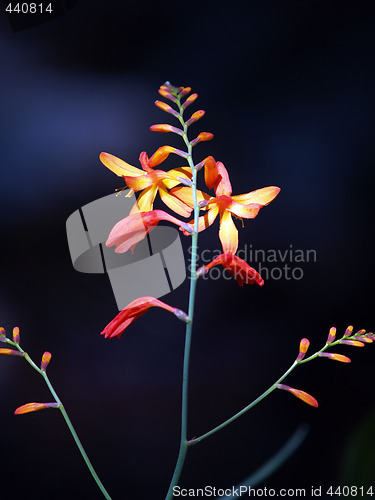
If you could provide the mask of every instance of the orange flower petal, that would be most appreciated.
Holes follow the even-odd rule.
[[[17,408],[14,413],[18,415],[45,409],[52,408],[59,408],[60,405],[57,403],[28,403]]]
[[[172,169],[167,172],[169,178],[165,178],[162,183],[169,189],[170,189],[176,186],[182,182],[177,178],[179,177],[189,179],[193,178],[192,177],[191,167],[179,167],[178,168]]]
[[[225,196],[230,196],[232,192],[232,187],[229,179],[229,175],[225,167],[222,162],[217,162],[216,165],[217,165],[218,173],[218,177],[214,188],[216,196],[227,195]]]
[[[262,205],[256,204],[252,204],[246,205],[233,201],[233,197],[232,200],[230,204],[227,209],[232,213],[238,217],[250,219],[254,218],[257,216]]]
[[[232,219],[232,216],[230,212],[225,209],[220,215],[220,223],[219,236],[222,246],[224,253],[230,253],[234,255],[237,251],[238,247],[238,232]]]
[[[147,188],[153,184],[153,180],[151,175],[150,175],[145,172],[141,171],[142,173],[141,175],[135,176],[123,176],[127,186],[135,192],[142,190]]]
[[[263,287],[264,281],[257,271],[248,264],[243,260],[237,256],[229,253],[223,253],[218,256],[214,259],[208,264],[200,268],[197,272],[198,275],[200,275],[217,265],[221,265],[232,274],[232,275],[237,281],[240,286],[243,286],[243,284],[252,284],[256,283]]]
[[[142,170],[127,163],[119,158],[108,153],[101,152],[100,156],[100,160],[104,165],[118,176],[122,177],[123,176],[128,176],[135,177],[143,174]]]
[[[219,175],[218,168],[216,162],[212,156],[208,156],[204,161],[204,174],[205,182],[208,188],[211,189],[213,188],[216,182]]]
[[[152,185],[142,191],[138,196],[137,201],[135,205],[131,210],[130,214],[138,212],[147,212],[152,210],[154,201],[158,191],[158,186]]]
[[[169,208],[178,214],[184,217],[189,217],[191,213],[192,209],[187,205],[179,199],[170,194],[163,186],[159,186],[159,193],[162,200]]]
[[[192,208],[194,207],[194,203],[193,199],[192,190],[190,187],[179,186],[171,189],[171,194],[179,199]],[[210,195],[199,190],[196,190],[197,196],[197,203],[201,202],[205,200],[209,201],[212,197]]]
[[[247,204],[257,203],[263,206],[268,204],[277,196],[280,191],[280,188],[273,186],[269,186],[264,188],[258,189],[249,193],[244,194],[240,195],[236,195],[232,197],[233,200],[240,203]]]

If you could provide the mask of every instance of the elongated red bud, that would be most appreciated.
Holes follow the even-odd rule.
[[[285,390],[289,392],[306,403],[312,406],[317,407],[318,407],[318,403],[316,399],[314,397],[307,393],[301,390],[295,389],[283,384],[277,384],[276,388],[283,390]]]
[[[367,336],[357,336],[356,334],[356,339],[365,343],[372,343],[373,341],[373,339]]]
[[[349,340],[343,339],[345,340],[340,340],[339,343],[341,344],[353,346],[362,347],[364,346],[364,343],[359,341],[353,340]]]
[[[182,136],[183,132],[180,128],[174,127],[168,124],[155,124],[150,127],[150,131],[151,130],[155,132],[172,132]]]
[[[330,353],[322,352],[323,353],[319,353],[319,357],[324,357],[333,360],[346,363],[350,363],[351,361],[349,357],[339,354],[334,353]]]
[[[206,132],[201,132],[196,138],[190,142],[191,146],[195,146],[196,144],[200,142],[212,140],[214,136],[212,133]]]
[[[52,408],[59,408],[60,404],[56,403],[57,402],[53,402],[51,403],[29,403],[21,406],[16,409],[14,413],[16,415],[28,413],[45,409]]]
[[[172,107],[165,103],[157,100],[156,102],[155,100],[155,105],[164,111],[176,117],[180,116],[179,115],[179,113],[172,108]]]
[[[191,88],[189,87],[184,87],[186,88],[182,88],[182,89],[179,93],[179,97],[181,98],[186,96],[187,95],[191,92]]]
[[[160,164],[161,163],[168,157],[170,153],[172,153],[176,154],[185,158],[189,155],[185,152],[170,146],[162,146],[153,154],[148,163],[149,167],[153,167]]]
[[[176,96],[175,98],[166,88],[162,86],[159,90],[159,94],[165,98],[170,100],[175,103],[177,102]]]
[[[4,355],[19,356],[23,357],[24,355],[25,354],[19,351],[5,348],[0,348],[0,355]]]
[[[211,156],[209,156],[204,160],[204,164],[205,170],[204,172],[205,182],[208,188],[211,189],[213,188],[218,178],[219,174],[217,166],[215,159]]]
[[[204,110],[201,110],[194,112],[190,119],[186,121],[186,125],[189,126],[193,123],[197,121],[202,118],[205,114],[205,112]]]
[[[183,108],[184,109],[185,109],[190,105],[197,99],[198,95],[199,94],[195,93],[191,95],[184,101],[184,102],[182,106]]]

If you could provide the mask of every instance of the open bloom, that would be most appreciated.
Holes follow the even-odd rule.
[[[131,193],[141,191],[137,199],[138,209],[142,212],[152,211],[153,203],[158,192],[163,202],[172,210],[184,217],[188,217],[191,213],[192,209],[179,199],[170,194],[168,190],[176,186],[182,182],[177,177],[190,180],[192,176],[191,169],[187,167],[176,168],[166,172],[162,170],[153,170],[150,165],[156,165],[155,161],[160,161],[159,157],[153,161],[156,154],[161,148],[153,156],[149,161],[146,153],[142,152],[139,159],[142,166],[143,170],[139,169],[108,153],[100,153],[100,159],[103,164],[117,175],[123,177],[128,187],[132,190]],[[137,209],[136,205],[130,213],[134,213]]]
[[[188,316],[184,312],[165,303],[153,297],[145,296],[134,300],[119,313],[104,329],[101,333],[106,338],[111,338],[116,337],[120,338],[126,328],[134,321],[145,313],[151,307],[160,307],[176,315],[180,319],[186,322],[188,321]]]
[[[116,245],[115,253],[123,253],[127,251],[131,248],[134,250],[135,245],[145,238],[145,237],[162,219],[173,223],[181,227],[188,228],[188,224],[161,210],[154,210],[149,212],[139,212],[131,214],[117,223],[112,229],[106,242],[106,246],[109,247]]]
[[[237,281],[240,286],[244,284],[252,284],[256,283],[263,287],[264,281],[258,272],[243,260],[237,256],[230,253],[223,253],[215,258],[208,264],[198,269],[197,274],[200,276],[216,265],[222,265]]]
[[[256,190],[246,194],[231,196],[232,189],[227,170],[221,162],[217,162],[218,177],[214,188],[216,197],[213,197],[200,191],[197,192],[198,202],[208,202],[204,209],[208,212],[199,218],[198,227],[198,231],[202,231],[212,224],[218,215],[220,215],[220,221],[219,236],[223,249],[224,253],[228,253],[235,254],[238,247],[238,232],[232,218],[233,215],[239,218],[245,218],[250,219],[256,217],[261,207],[267,205],[276,197],[280,190],[278,187],[271,186]],[[191,189],[183,187],[176,187],[171,190],[171,194],[179,198],[188,205],[192,207],[193,203]]]

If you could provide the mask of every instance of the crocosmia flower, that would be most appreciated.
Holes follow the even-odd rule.
[[[218,177],[214,188],[216,197],[213,197],[200,191],[197,191],[198,202],[208,201],[207,205],[203,209],[208,212],[199,218],[198,231],[202,231],[212,224],[218,215],[220,215],[220,221],[219,236],[224,253],[228,253],[235,254],[238,248],[238,232],[231,216],[250,219],[255,218],[262,207],[268,204],[276,197],[280,190],[278,187],[271,186],[256,190],[246,194],[231,196],[232,189],[227,170],[221,162],[216,162],[218,173]],[[193,202],[191,189],[183,187],[176,187],[171,190],[171,194],[175,195],[188,205],[193,207]]]
[[[140,212],[131,214],[117,223],[112,229],[106,242],[106,246],[109,247],[116,245],[115,253],[123,253],[127,251],[131,248],[133,251],[136,244],[143,240],[148,233],[162,220],[168,221],[179,226],[180,227],[188,229],[188,224],[161,210],[155,210],[148,212]]]
[[[101,333],[103,335],[107,338],[111,338],[116,337],[120,338],[126,328],[134,321],[145,313],[151,307],[160,307],[176,315],[180,319],[186,322],[188,321],[188,316],[184,312],[165,303],[153,297],[145,296],[134,300],[119,313],[104,329]]]
[[[252,284],[256,283],[263,287],[264,281],[258,272],[243,260],[237,256],[230,253],[223,253],[215,258],[208,264],[198,269],[197,274],[200,276],[216,265],[222,265],[237,281],[240,286],[244,284]]]
[[[188,217],[191,213],[192,209],[179,199],[171,195],[167,190],[176,186],[182,182],[177,178],[190,179],[192,176],[190,167],[179,167],[166,172],[162,170],[153,170],[150,165],[155,155],[149,160],[146,153],[144,151],[140,156],[140,160],[143,170],[139,169],[108,153],[100,153],[100,159],[103,164],[117,175],[123,177],[128,187],[132,190],[131,193],[141,191],[137,199],[138,211],[145,212],[151,211],[153,207],[153,203],[158,192],[163,202],[173,211],[184,217]],[[137,206],[130,212],[133,213],[137,210]],[[179,150],[172,148],[174,152]]]

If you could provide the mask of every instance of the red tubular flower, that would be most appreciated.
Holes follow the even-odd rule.
[[[263,287],[264,281],[258,272],[249,265],[243,260],[237,256],[230,253],[223,253],[215,258],[208,264],[198,269],[197,274],[198,276],[203,274],[216,265],[222,265],[237,281],[240,286],[244,284],[252,284],[256,283]]]
[[[207,213],[199,218],[198,231],[202,231],[212,224],[218,215],[220,215],[220,221],[219,236],[223,249],[224,253],[228,253],[235,254],[238,247],[238,232],[232,219],[232,215],[239,218],[245,218],[250,219],[256,217],[261,207],[267,205],[278,195],[280,188],[271,186],[256,190],[246,194],[231,196],[232,189],[228,173],[224,166],[221,162],[215,162],[219,173],[214,187],[216,196],[214,197],[197,190],[198,203],[207,199]],[[183,187],[176,187],[171,190],[171,194],[181,199],[183,202],[192,207],[194,206],[191,191],[191,189]],[[193,220],[188,223],[193,225]]]
[[[127,306],[105,327],[101,333],[106,338],[121,337],[127,327],[134,321],[145,313],[151,307],[159,307],[173,313],[180,319],[186,322],[190,321],[188,317],[184,312],[165,303],[153,297],[145,296],[134,300]]]
[[[306,403],[312,406],[317,407],[318,407],[318,403],[316,399],[314,397],[307,393],[301,390],[295,389],[283,384],[277,384],[277,388],[283,390],[285,390],[289,392]]]
[[[143,213],[135,213],[131,214],[117,223],[112,229],[106,242],[106,246],[109,247],[116,245],[115,253],[123,253],[132,248],[132,252],[135,245],[144,239],[147,234],[162,220],[166,220],[183,228],[189,228],[188,224],[181,221],[169,214],[161,210],[155,210]]]
[[[176,168],[166,172],[162,170],[153,170],[151,167],[151,160],[149,160],[146,153],[142,152],[139,159],[144,170],[139,169],[108,153],[101,153],[100,158],[103,164],[117,175],[123,177],[127,185],[133,192],[142,191],[138,197],[137,202],[130,213],[140,212],[147,212],[152,210],[154,201],[158,192],[163,202],[172,210],[184,217],[188,217],[191,213],[192,209],[183,202],[170,194],[168,190],[176,186],[182,182],[177,177],[189,179],[192,177],[191,169],[187,167]]]
[[[17,408],[14,413],[18,415],[36,411],[44,409],[53,408],[59,408],[60,404],[56,403],[57,402],[49,403],[36,403],[32,402],[34,403],[29,403]]]

